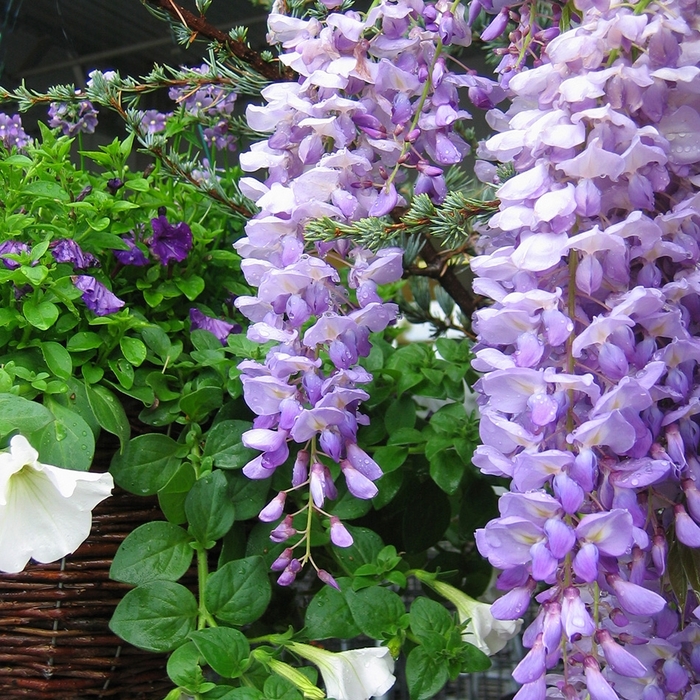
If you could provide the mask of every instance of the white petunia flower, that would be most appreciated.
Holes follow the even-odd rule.
[[[23,436],[17,435],[10,440],[10,451],[0,453],[0,571],[14,573],[21,572],[31,558],[42,563],[53,562],[76,550],[89,534],[92,520],[92,509],[111,494],[113,480],[111,475],[64,469],[38,462],[38,453]]]
[[[364,700],[385,694],[394,684],[396,679],[393,673],[394,661],[387,647],[373,647],[334,653],[308,645],[299,643],[290,643],[288,648],[318,666],[324,681],[327,697],[336,700]]]
[[[474,645],[486,654],[490,656],[502,650],[508,641],[517,635],[524,620],[499,620],[493,617],[490,605],[476,600],[450,585],[436,580],[421,580],[455,605],[460,622],[469,621],[461,636],[464,641]]]

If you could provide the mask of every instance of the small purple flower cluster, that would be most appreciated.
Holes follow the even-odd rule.
[[[204,84],[193,90],[191,87],[171,87],[168,95],[181,106],[185,113],[197,120],[203,127],[202,135],[207,145],[218,150],[236,150],[236,138],[230,126],[230,121],[233,115],[237,94],[228,87],[213,82],[209,84]],[[189,68],[195,80],[200,80],[202,76],[210,77],[214,82],[218,77],[206,63],[199,67]]]
[[[484,473],[511,479],[511,491],[500,498],[500,516],[476,532],[479,550],[501,572],[497,586],[507,593],[492,606],[494,617],[513,620],[523,614],[538,586],[539,613],[523,637],[530,650],[512,674],[522,686],[516,700],[591,698],[595,700],[700,698],[700,609],[695,592],[670,587],[667,531],[675,532],[673,557],[700,545],[699,375],[700,349],[700,194],[700,97],[696,47],[700,44],[694,5],[677,0],[662,4],[577,0],[581,24],[550,41],[539,66],[508,77],[513,100],[508,112],[491,111],[488,121],[500,131],[482,144],[477,171],[484,181],[499,184],[500,210],[482,231],[480,255],[472,261],[476,292],[494,302],[476,313],[475,367],[485,373],[479,383],[482,442],[473,459]],[[516,175],[500,183],[497,162],[513,164]]]
[[[50,118],[49,125],[53,128],[60,128],[64,135],[72,137],[80,133],[94,133],[97,123],[97,111],[89,100],[82,100],[68,103],[56,102],[51,102],[48,114]]]
[[[469,147],[454,130],[453,123],[470,115],[458,106],[457,87],[467,87],[473,100],[493,106],[503,93],[492,81],[448,72],[442,50],[447,44],[469,45],[470,37],[462,4],[419,0],[377,1],[366,16],[356,12],[330,13],[324,20],[295,18],[273,13],[268,22],[270,41],[283,45],[280,61],[300,74],[298,83],[275,83],[262,90],[266,104],[247,108],[248,126],[271,136],[240,156],[243,171],[268,170],[266,182],[243,177],[240,190],[261,208],[235,246],[243,258],[241,270],[257,295],[238,297],[235,305],[252,322],[247,337],[259,343],[275,342],[264,363],[242,362],[244,397],[257,416],[253,429],[242,437],[247,446],[263,452],[243,469],[250,478],[267,478],[290,457],[290,442],[303,446],[295,457],[291,488],[279,494],[262,512],[263,521],[282,519],[271,535],[278,543],[300,534],[300,538],[273,566],[288,585],[307,561],[315,565],[307,547],[301,559],[294,558],[293,548],[309,540],[309,529],[297,534],[293,516],[309,510],[325,517],[332,543],[346,547],[353,541],[344,526],[321,508],[337,494],[330,465],[337,464],[351,495],[368,500],[378,492],[375,482],[382,474],[379,465],[357,446],[357,425],[366,421],[358,406],[369,396],[359,387],[372,377],[356,363],[370,352],[369,335],[394,322],[398,307],[381,300],[377,288],[402,276],[402,252],[394,248],[373,254],[345,240],[308,247],[304,239],[304,222],[324,216],[345,222],[387,214],[402,201],[396,187],[410,173],[415,175],[416,189],[439,201],[447,194],[442,168],[462,161]],[[308,487],[308,502],[299,512],[283,516],[288,492]],[[338,266],[348,267],[347,284],[342,284]]]
[[[0,113],[0,142],[6,149],[11,150],[14,146],[18,149],[23,149],[31,143],[31,139],[24,130],[19,114],[8,115],[4,113]]]

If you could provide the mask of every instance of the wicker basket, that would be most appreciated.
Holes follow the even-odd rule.
[[[165,673],[166,656],[143,651],[123,642],[108,630],[108,623],[116,606],[130,586],[109,580],[109,568],[118,546],[135,527],[146,522],[164,519],[155,498],[147,499],[116,489],[113,496],[97,506],[93,513],[93,526],[90,536],[76,552],[60,562],[45,565],[31,564],[20,574],[0,574],[0,696],[5,699],[28,698],[39,700],[72,700],[98,698],[116,698],[122,700],[160,700],[172,686]]]

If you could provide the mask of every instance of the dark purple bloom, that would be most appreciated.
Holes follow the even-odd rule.
[[[207,316],[195,308],[191,308],[190,312],[191,330],[203,329],[215,335],[224,345],[228,336],[232,333],[236,334],[241,332],[242,328],[239,324],[232,324],[225,321]]]
[[[107,181],[106,186],[110,194],[114,195],[120,188],[124,186],[124,182],[119,178],[112,178]]]
[[[134,236],[131,236],[126,236],[121,240],[129,246],[129,250],[120,250],[114,249],[113,252],[115,257],[121,265],[144,266],[149,263],[149,259],[141,249],[136,244]]]
[[[91,253],[85,253],[75,241],[71,239],[62,239],[52,244],[51,252],[56,262],[62,263],[65,262],[70,263],[77,269],[86,269],[86,268],[99,265],[98,260]]]
[[[0,244],[0,258],[7,269],[13,270],[20,267],[20,263],[10,258],[6,257],[7,254],[16,255],[29,252],[28,246],[24,242],[10,241],[5,241]]]
[[[192,233],[190,228],[184,221],[174,225],[168,222],[166,216],[162,214],[151,220],[153,234],[149,244],[151,251],[162,264],[166,265],[172,261],[181,262],[185,259],[192,247]]]
[[[115,313],[125,305],[125,302],[119,299],[103,284],[90,275],[79,275],[73,277],[73,282],[77,288],[83,292],[82,299],[88,308],[94,312],[97,316],[103,316]]]

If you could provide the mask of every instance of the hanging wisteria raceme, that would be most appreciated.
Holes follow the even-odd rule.
[[[700,39],[694,2],[633,3],[576,1],[581,23],[549,42],[539,66],[507,77],[514,100],[506,113],[492,109],[487,118],[498,132],[482,145],[479,177],[498,186],[500,210],[482,231],[480,255],[473,260],[476,291],[494,301],[476,314],[476,368],[486,373],[479,382],[482,441],[474,460],[484,473],[511,478],[511,490],[500,499],[500,516],[477,532],[478,549],[501,572],[497,586],[506,593],[491,609],[497,619],[521,617],[536,591],[539,612],[523,638],[530,651],[512,674],[522,686],[517,700],[588,697],[599,700],[700,696],[699,603],[678,568],[700,544],[699,380],[700,259],[700,70],[698,63]],[[512,163],[515,174],[501,183],[497,163]]]
[[[272,567],[282,571],[279,582],[288,585],[310,558],[308,516],[300,534],[293,524],[295,514],[316,512],[327,519],[331,541],[338,546],[349,546],[353,540],[340,521],[322,510],[326,500],[338,496],[329,464],[338,463],[350,494],[361,499],[373,498],[382,469],[357,445],[357,428],[364,420],[358,406],[369,396],[361,387],[372,378],[357,362],[370,351],[369,333],[381,331],[396,318],[397,305],[383,302],[376,289],[402,277],[402,251],[388,248],[374,254],[356,247],[346,240],[309,246],[304,239],[304,222],[324,216],[345,222],[386,214],[403,201],[396,188],[408,175],[415,178],[417,192],[425,192],[438,202],[446,193],[443,168],[461,161],[469,147],[452,129],[456,121],[470,116],[458,106],[457,87],[467,87],[474,101],[489,102],[489,93],[504,94],[493,82],[469,75],[455,76],[446,69],[443,47],[451,43],[469,45],[470,35],[460,3],[423,4],[422,0],[377,3],[365,17],[357,12],[330,13],[325,20],[295,18],[273,13],[269,20],[270,40],[283,45],[280,60],[300,74],[299,81],[273,84],[263,90],[266,105],[248,107],[247,122],[252,129],[272,135],[241,156],[241,166],[246,172],[268,169],[266,182],[243,177],[240,189],[261,208],[235,247],[244,259],[241,266],[247,281],[258,290],[255,297],[239,297],[235,305],[253,322],[247,336],[258,343],[276,342],[264,363],[249,361],[241,364],[245,400],[258,417],[242,441],[262,453],[243,469],[251,479],[267,478],[290,457],[290,442],[302,446],[296,457],[290,489],[281,492],[260,514],[268,523],[283,518],[271,535],[279,543],[297,535],[295,546],[287,549]],[[302,511],[285,513],[289,491],[309,487],[309,498]]]

